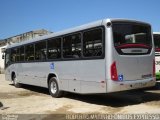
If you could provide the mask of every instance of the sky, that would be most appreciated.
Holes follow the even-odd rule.
[[[106,18],[120,18],[133,19],[142,21],[150,23],[154,32],[160,32],[160,0],[0,0],[0,39],[4,39],[13,36],[23,33],[28,32],[33,30],[44,29],[55,32],[69,28],[74,27],[87,23]]]

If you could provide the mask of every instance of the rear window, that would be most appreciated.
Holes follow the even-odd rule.
[[[125,49],[132,48],[144,48],[148,49],[151,48],[152,44],[151,29],[151,27],[150,26],[146,24],[142,24],[131,22],[113,22],[112,25],[113,23],[112,27],[113,31],[113,36],[114,44],[115,48],[127,48]]]

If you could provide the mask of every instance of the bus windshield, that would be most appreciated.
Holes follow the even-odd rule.
[[[156,52],[160,52],[160,34],[154,34],[153,37],[154,35],[154,40],[155,48]]]
[[[113,22],[113,27],[112,25],[113,31],[113,35],[114,45],[116,49],[134,48],[138,48],[151,49],[152,43],[151,31],[151,27],[150,26],[146,24],[142,24],[130,22]]]

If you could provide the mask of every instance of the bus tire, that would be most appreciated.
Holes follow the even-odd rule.
[[[13,83],[16,88],[20,88],[21,86],[21,84],[17,82],[17,79],[15,74],[14,73],[12,80],[13,78]]]
[[[59,88],[57,81],[54,77],[51,77],[49,81],[48,88],[49,88],[49,92],[51,96],[57,98],[62,97],[63,91],[60,91]]]

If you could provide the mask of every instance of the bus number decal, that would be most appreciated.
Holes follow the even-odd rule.
[[[50,69],[54,69],[54,63],[51,63],[50,65]]]

